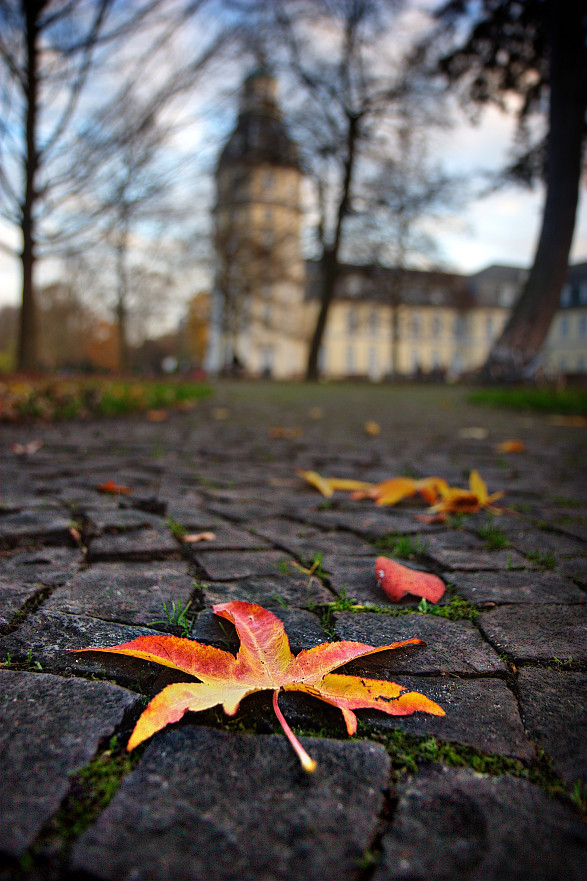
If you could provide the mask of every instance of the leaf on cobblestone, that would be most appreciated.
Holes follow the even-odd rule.
[[[437,576],[404,566],[386,557],[381,556],[376,559],[375,570],[378,584],[390,600],[397,602],[408,594],[419,596],[433,603],[437,603],[443,595],[446,589],[443,581]]]
[[[513,440],[506,440],[496,445],[496,452],[509,453],[521,453],[526,451],[526,447],[523,441],[519,440],[511,439]]]
[[[282,621],[271,612],[258,605],[237,601],[213,606],[214,612],[234,625],[241,642],[236,657],[227,651],[175,636],[142,636],[130,642],[112,647],[83,649],[78,651],[99,651],[132,656],[163,665],[193,676],[201,681],[194,683],[177,683],[169,685],[156,695],[138,720],[127,747],[130,751],[165,726],[179,720],[188,711],[201,711],[221,704],[228,715],[234,715],[242,699],[252,693],[267,690],[273,691],[273,706],[278,719],[306,771],[312,772],[317,766],[300,744],[281,713],[277,700],[280,691],[302,691],[342,710],[349,736],[356,732],[357,719],[353,711],[361,708],[378,709],[390,715],[410,715],[418,710],[443,717],[443,709],[422,694],[409,691],[396,683],[331,673],[355,658],[409,645],[426,645],[421,639],[414,638],[378,647],[347,641],[324,643],[293,656]]]
[[[204,531],[199,533],[192,533],[184,535],[182,539],[183,543],[197,543],[203,541],[213,541],[217,538],[214,532],[208,531]]]
[[[111,479],[104,483],[100,484],[97,488],[99,492],[110,494],[127,494],[132,492],[131,488],[127,486],[122,486],[117,484]]]
[[[372,484],[362,481],[344,478],[326,478],[314,471],[297,470],[297,474],[321,493],[324,497],[331,497],[335,491],[361,491],[365,492],[371,488]]]
[[[419,519],[425,522],[443,522],[448,514],[461,514],[476,513],[482,509],[486,509],[496,513],[501,513],[501,509],[491,503],[505,495],[504,491],[496,492],[490,495],[487,491],[487,487],[477,470],[470,471],[468,490],[449,486],[440,489],[441,501],[431,507],[427,513],[431,516],[423,515]]]
[[[393,506],[403,499],[411,497],[419,493],[428,504],[433,504],[438,499],[441,489],[448,489],[448,483],[440,477],[431,476],[417,480],[407,477],[396,477],[372,486],[365,491],[354,492],[351,498],[358,499],[367,497],[375,500],[376,506]]]

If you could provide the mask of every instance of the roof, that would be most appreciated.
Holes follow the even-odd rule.
[[[245,79],[241,96],[241,105],[237,124],[219,157],[218,169],[235,164],[252,164],[265,163],[280,167],[292,167],[299,168],[298,148],[288,135],[275,97],[276,81],[264,68],[258,68]]]

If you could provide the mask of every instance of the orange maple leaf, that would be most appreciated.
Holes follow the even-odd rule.
[[[371,489],[373,484],[353,479],[341,478],[327,478],[314,471],[308,470],[298,470],[296,473],[326,497],[331,497],[335,491],[357,491],[366,492]]]
[[[440,716],[446,715],[441,707],[423,695],[408,691],[398,684],[355,676],[335,674],[330,672],[354,659],[375,653],[408,645],[426,645],[420,639],[414,638],[378,647],[347,641],[324,643],[293,656],[282,621],[271,612],[258,605],[238,601],[213,606],[214,613],[234,623],[240,641],[237,657],[226,651],[191,640],[168,635],[140,637],[130,642],[108,648],[94,648],[78,650],[108,652],[132,656],[173,668],[196,677],[200,682],[170,684],[154,697],[137,722],[127,747],[129,751],[169,724],[178,721],[188,711],[201,711],[221,704],[228,715],[235,715],[242,698],[265,689],[273,692],[273,706],[278,719],[306,771],[315,771],[316,764],[305,751],[289,727],[278,706],[277,697],[280,691],[302,691],[341,709],[349,735],[356,733],[357,721],[354,710],[364,708],[378,709],[390,715],[409,715],[418,710]]]
[[[117,484],[111,479],[104,483],[100,484],[97,488],[100,492],[114,494],[126,494],[131,493],[132,489],[127,486],[122,486]]]
[[[491,504],[505,494],[503,490],[488,495],[487,487],[477,470],[472,470],[469,476],[469,490],[447,486],[440,489],[441,501],[434,505],[429,510],[433,521],[441,522],[448,514],[469,513],[475,513],[484,508],[500,514],[500,508]],[[428,519],[422,516],[421,520]]]
[[[391,506],[406,498],[412,497],[418,493],[430,504],[434,503],[438,498],[441,489],[449,488],[447,482],[440,477],[430,477],[417,480],[407,477],[395,477],[372,486],[363,491],[354,492],[351,498],[358,499],[367,497],[375,500],[376,506]]]
[[[526,447],[523,441],[519,440],[511,439],[513,440],[506,440],[496,445],[496,452],[513,453],[521,453],[526,451]]]

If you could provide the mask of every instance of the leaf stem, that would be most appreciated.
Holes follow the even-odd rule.
[[[316,761],[312,759],[304,749],[299,741],[294,734],[282,713],[278,705],[278,690],[273,691],[273,707],[278,720],[297,755],[301,762],[303,769],[308,773],[313,773],[317,766]]]

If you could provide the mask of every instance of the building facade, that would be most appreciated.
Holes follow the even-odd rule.
[[[217,196],[215,211],[216,265],[206,366],[211,373],[236,372],[256,377],[298,378],[304,375],[310,337],[318,314],[318,264],[304,261],[301,244],[303,219],[301,188],[303,178],[296,146],[287,134],[277,102],[275,79],[262,67],[247,78],[242,89],[238,121],[219,158],[216,172]],[[346,265],[341,268],[329,313],[320,358],[321,374],[326,378],[361,377],[376,381],[392,377],[458,378],[481,367],[506,321],[528,272],[518,267],[494,265],[471,276],[361,265]],[[586,373],[587,321],[587,263],[571,266],[558,311],[544,347],[541,366],[546,375]]]

